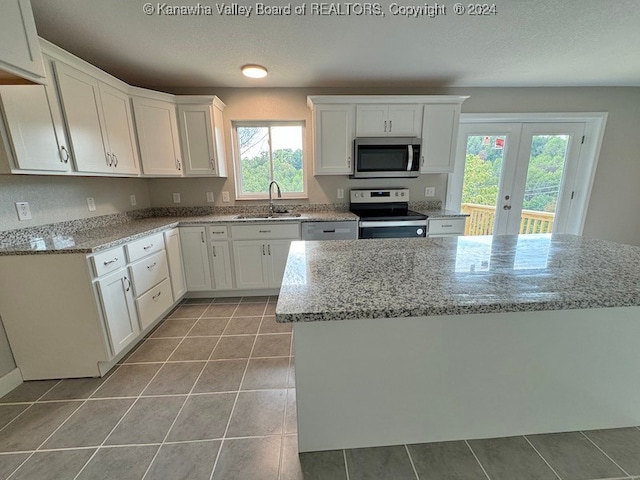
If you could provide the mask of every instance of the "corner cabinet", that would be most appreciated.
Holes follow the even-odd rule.
[[[314,175],[348,175],[353,173],[353,145],[355,121],[355,105],[345,105],[321,104],[313,107],[314,151]]]
[[[178,123],[183,162],[186,176],[205,176],[226,177],[226,159],[224,143],[222,110],[226,106],[216,97],[198,97],[178,96]]]
[[[137,135],[140,151],[143,174],[151,176],[180,176],[184,174],[180,148],[180,143],[177,126],[176,106],[173,102],[138,96],[133,96],[133,105]]]
[[[357,137],[397,136],[422,138],[422,153],[420,174],[453,172],[458,126],[462,102],[469,97],[463,96],[397,95],[320,95],[307,97],[308,106],[313,110],[314,157],[314,175],[349,175],[353,173],[353,140]]]
[[[175,228],[164,233],[165,245],[167,256],[170,278],[174,301],[181,299],[187,291],[184,270],[180,232],[179,228]]]
[[[42,84],[46,82],[42,59],[40,46],[38,38],[30,0],[2,0],[0,20],[0,83],[5,82],[12,84],[32,82]]]

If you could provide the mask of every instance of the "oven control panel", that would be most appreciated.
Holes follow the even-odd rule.
[[[409,202],[409,189],[405,188],[393,188],[391,189],[352,189],[350,192],[350,199],[351,203],[379,203],[402,202]]]

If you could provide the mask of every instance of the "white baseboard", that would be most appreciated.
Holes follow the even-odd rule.
[[[5,395],[14,389],[22,383],[23,383],[23,379],[19,368],[14,369],[0,378],[0,397]]]

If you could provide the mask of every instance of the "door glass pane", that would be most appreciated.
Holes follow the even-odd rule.
[[[569,139],[569,135],[534,135],[532,138],[531,151],[527,174],[519,233],[528,234],[551,233],[552,231],[562,178],[564,170]]]
[[[461,211],[470,215],[466,222],[465,235],[489,235],[493,234],[497,200],[503,160],[503,155],[506,144],[506,135],[495,136],[471,135],[467,138],[466,158],[462,193]]]

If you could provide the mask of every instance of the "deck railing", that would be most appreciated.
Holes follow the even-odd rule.
[[[491,235],[493,231],[495,215],[495,206],[466,203],[461,204],[461,211],[470,215],[467,219],[465,227],[465,235]],[[555,213],[551,212],[542,212],[523,209],[521,219],[519,233],[523,234],[536,233],[551,233],[552,231]]]

